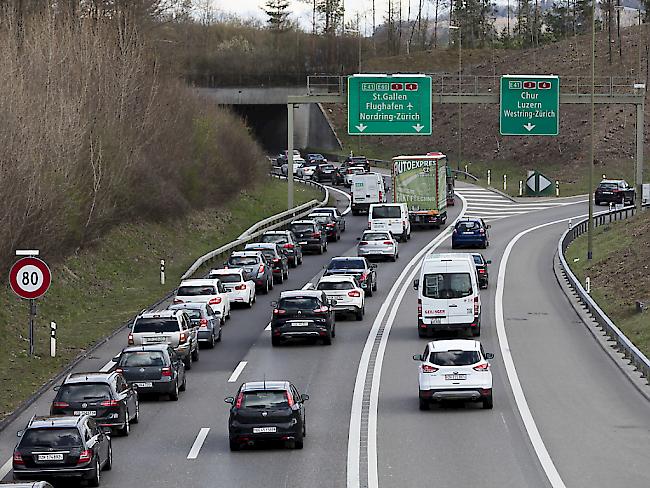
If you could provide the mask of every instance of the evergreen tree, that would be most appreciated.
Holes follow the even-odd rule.
[[[288,19],[289,13],[288,9],[289,5],[289,0],[267,0],[263,9],[268,17],[267,21],[271,29],[279,31],[285,30],[288,26]]]

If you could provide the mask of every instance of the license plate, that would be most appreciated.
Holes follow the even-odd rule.
[[[466,378],[466,374],[445,374],[445,380],[465,380]]]
[[[470,231],[468,232],[463,232],[464,235],[472,235],[475,233]]]
[[[75,416],[86,415],[96,416],[97,412],[95,411],[90,411],[84,410],[82,411],[75,411],[73,412]]]
[[[430,318],[432,324],[442,324],[442,318],[436,317],[432,318]]]
[[[146,339],[147,343],[158,343],[163,342],[166,340],[165,337],[147,337]]]
[[[307,241],[301,241],[300,240],[299,245],[307,245]]]
[[[302,327],[310,325],[309,324],[309,322],[305,321],[295,321],[290,323],[292,324],[290,325],[295,326],[302,326]]]
[[[135,385],[141,388],[148,388],[152,387],[152,382],[134,382]]]
[[[277,427],[260,427],[256,428],[253,428],[253,432],[254,434],[261,433],[276,433],[277,431]]]
[[[60,454],[42,454],[38,455],[38,460],[41,461],[62,461],[64,456],[62,453],[58,453]]]

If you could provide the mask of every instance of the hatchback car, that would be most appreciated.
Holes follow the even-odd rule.
[[[475,340],[456,339],[458,340],[441,340],[429,342],[425,347],[423,354],[414,355],[413,359],[419,362],[419,402],[421,410],[428,410],[431,403],[447,400],[455,400],[477,402],[481,402],[484,409],[493,409],[492,376],[488,359],[493,359],[494,355],[490,353],[485,353],[480,342]]]
[[[32,417],[26,428],[17,434],[20,438],[13,452],[12,464],[14,480],[54,479],[59,478],[86,480],[90,486],[100,486],[101,470],[111,470],[113,461],[111,438],[104,429],[99,427],[94,419],[88,415],[75,416]]]
[[[369,258],[374,257],[388,259],[395,262],[399,256],[398,244],[390,232],[376,231],[365,231],[359,241],[357,252],[358,256]]]
[[[376,264],[370,264],[365,257],[335,257],[330,262],[324,272],[324,276],[343,274],[353,275],[358,281],[365,292],[367,297],[371,297],[378,287],[377,283]]]
[[[208,303],[216,313],[225,320],[230,319],[231,309],[229,299],[221,281],[217,278],[210,278],[206,279],[192,279],[184,280],[180,283],[173,301],[174,304],[181,303]]]
[[[291,230],[285,230],[283,231],[268,231],[263,234],[260,239],[260,242],[267,243],[274,243],[280,245],[283,251],[288,257],[290,266],[295,268],[297,265],[302,264],[303,258],[302,246],[300,245],[296,236]]]
[[[69,374],[62,383],[53,389],[57,392],[51,404],[50,415],[89,415],[94,418],[100,427],[109,427],[124,436],[129,436],[131,423],[139,423],[139,402],[137,392],[129,386],[123,376],[116,372],[92,372],[90,373],[81,373]]]
[[[319,207],[314,213],[324,214],[329,214],[335,219],[339,226],[341,232],[345,232],[346,228],[346,222],[343,216],[336,207]]]
[[[325,230],[328,240],[332,241],[336,241],[340,240],[341,236],[341,229],[338,222],[335,217],[328,213],[321,213],[317,211],[308,215],[307,218],[315,221],[319,223]]]
[[[489,273],[488,272],[488,265],[491,264],[491,260],[486,260],[482,254],[478,253],[473,253],[472,255],[475,265],[477,271],[479,284],[480,288],[487,288],[488,286]]]
[[[318,182],[323,182],[325,181],[334,182],[336,175],[336,168],[333,164],[329,163],[320,163],[316,168],[315,173],[314,171],[313,179]]]
[[[203,343],[210,348],[214,348],[216,342],[220,342],[222,335],[222,326],[224,323],[224,319],[212,309],[212,306],[205,303],[183,303],[181,304],[173,304],[169,306],[169,310],[182,310],[186,311],[191,323],[194,327],[198,327],[197,338],[199,344]]]
[[[335,305],[331,305],[336,312],[343,313],[353,313],[358,321],[362,320],[365,312],[365,293],[355,277],[351,275],[332,275],[322,277],[316,286],[316,290],[324,291],[329,299],[335,301]]]
[[[307,290],[281,292],[279,301],[270,303],[273,308],[271,323],[271,330],[272,346],[279,346],[284,340],[297,339],[322,339],[323,344],[330,345],[336,334],[334,309],[335,301],[330,300],[323,291]]]
[[[166,394],[170,400],[177,401],[179,397],[179,391],[185,391],[187,384],[184,363],[171,347],[162,344],[156,345],[140,346],[125,348],[120,355],[112,359],[116,362],[115,371],[121,373],[130,385],[135,385],[140,393]]]
[[[598,205],[609,202],[617,204],[623,204],[634,205],[635,199],[635,189],[628,184],[625,180],[613,180],[604,179],[600,183],[595,191],[594,198],[595,204]]]
[[[452,233],[452,250],[464,246],[486,248],[489,246],[489,234],[488,229],[491,227],[482,220],[484,219],[476,218],[463,218],[457,222]]]
[[[291,223],[290,226],[291,231],[296,235],[298,242],[304,250],[314,251],[320,254],[327,252],[327,236],[326,232],[321,224],[313,220],[299,220]]]
[[[251,308],[256,300],[256,286],[255,282],[247,277],[247,273],[242,269],[234,268],[218,269],[209,271],[209,277],[218,278],[222,283],[227,294],[231,305],[239,304]]]
[[[266,294],[273,289],[274,284],[272,267],[268,262],[261,251],[235,251],[230,256],[228,260],[224,264],[224,268],[239,268],[244,270],[246,274],[246,278],[255,282],[257,290],[261,291],[261,293]]]
[[[242,384],[236,396],[224,398],[225,403],[231,404],[228,426],[230,450],[237,451],[244,445],[252,444],[258,441],[282,441],[291,443],[296,449],[302,449],[306,432],[306,423],[304,403],[309,400],[309,396],[299,394],[297,388],[288,381],[266,381],[249,382]]]
[[[250,243],[245,246],[245,251],[260,251],[271,265],[272,269],[273,277],[277,283],[281,284],[285,280],[289,278],[289,269],[288,258],[280,245],[273,243]]]

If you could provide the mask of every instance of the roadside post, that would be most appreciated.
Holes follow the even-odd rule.
[[[57,325],[53,320],[50,324],[50,355],[53,359],[56,355],[56,335]]]
[[[588,295],[589,294],[591,293],[591,281],[590,277],[586,277],[586,284],[585,288]]]
[[[489,187],[491,183],[491,171],[489,168],[487,171],[487,186]]]
[[[503,190],[506,191],[507,189],[507,176],[505,173],[503,176]]]
[[[558,197],[560,196],[559,181],[560,180],[556,180],[555,183],[556,197]]]
[[[521,197],[523,194],[523,180],[519,180],[519,196]]]
[[[165,284],[165,261],[166,260],[162,259],[160,261],[160,284],[163,285]]]
[[[11,288],[20,298],[29,300],[29,321],[28,325],[29,347],[29,354],[31,357],[34,353],[35,336],[34,335],[35,319],[37,312],[36,299],[44,295],[47,291],[51,283],[51,273],[49,268],[45,262],[38,258],[39,250],[16,250],[16,256],[24,256],[14,263],[10,271],[9,279]]]

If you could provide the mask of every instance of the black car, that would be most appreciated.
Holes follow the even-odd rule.
[[[349,186],[346,182],[346,176],[347,176],[353,173],[364,173],[369,172],[369,165],[366,165],[361,162],[343,162],[337,169],[333,181],[334,184],[340,185],[344,185]]]
[[[228,428],[230,449],[234,451],[240,450],[243,445],[251,444],[257,441],[280,441],[292,443],[296,449],[302,449],[306,432],[306,423],[304,403],[309,399],[309,395],[301,395],[293,384],[287,381],[268,381],[249,382],[242,384],[236,396],[224,398],[225,402],[231,404]]]
[[[77,373],[68,375],[61,385],[54,388],[57,393],[51,405],[50,415],[89,415],[93,417],[100,427],[109,427],[115,430],[123,436],[129,436],[131,423],[138,423],[139,417],[139,402],[137,392],[129,386],[123,376],[116,372],[94,372],[90,373]]]
[[[377,285],[376,264],[370,264],[365,257],[335,257],[330,262],[324,273],[324,276],[339,274],[347,274],[355,276],[364,290],[367,297],[371,297],[377,289]]]
[[[488,288],[488,265],[491,264],[491,260],[486,260],[482,254],[478,253],[473,253],[472,256],[474,260],[475,266],[477,271],[479,284],[480,288]]]
[[[245,251],[260,251],[271,265],[272,269],[273,279],[278,283],[283,283],[285,279],[289,279],[289,263],[288,256],[278,244],[272,243],[253,243],[245,245]]]
[[[121,373],[130,385],[135,385],[141,394],[147,393],[162,394],[168,395],[170,400],[177,401],[179,397],[179,391],[186,391],[186,379],[185,366],[182,360],[171,347],[165,344],[137,346],[125,348],[118,357],[113,359],[116,363],[115,371]]]
[[[603,179],[595,191],[594,200],[596,205],[600,205],[602,203],[609,203],[634,205],[635,199],[635,189],[629,185],[625,180],[611,180]]]
[[[99,427],[93,418],[88,415],[74,416],[32,417],[25,430],[18,432],[20,439],[14,450],[12,463],[14,480],[24,480],[66,478],[86,479],[90,486],[100,486],[101,471],[112,469],[112,451],[111,438],[103,428]]]
[[[337,220],[331,214],[327,213],[314,212],[307,216],[308,219],[316,221],[324,227],[328,240],[332,241],[336,241],[340,240],[341,236],[341,229]]]
[[[300,221],[295,221],[290,224],[290,230],[296,235],[298,242],[304,250],[314,251],[320,254],[327,252],[327,236],[326,232],[321,224],[312,220],[298,220]]]
[[[271,330],[272,346],[279,346],[283,340],[298,339],[322,339],[323,344],[330,345],[336,333],[335,328],[335,322],[334,301],[328,299],[325,293],[319,290],[295,290],[281,293],[279,301],[270,303],[274,308],[271,321]]]
[[[333,164],[329,163],[321,163],[315,170],[313,177],[314,181],[320,182],[327,181],[334,182],[336,175],[336,168]]]
[[[317,209],[314,213],[324,214],[323,213],[331,215],[335,219],[339,226],[340,232],[345,232],[346,228],[346,223],[345,219],[341,213],[339,212],[337,208],[333,207],[322,207]]]
[[[224,264],[224,268],[238,268],[243,270],[247,279],[254,281],[257,289],[262,293],[266,294],[273,289],[274,283],[272,267],[262,252],[258,251],[235,251],[230,256],[228,260]]]
[[[349,156],[344,160],[344,164],[351,166],[362,166],[366,172],[370,172],[370,164],[367,157],[363,156]]]
[[[302,264],[303,258],[302,246],[300,245],[296,236],[291,230],[287,231],[267,231],[260,238],[261,242],[268,243],[274,243],[280,245],[283,252],[289,257],[289,263],[291,267],[297,267],[297,265]]]

